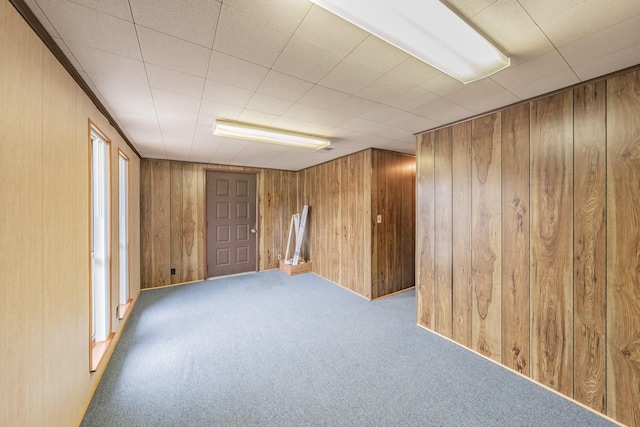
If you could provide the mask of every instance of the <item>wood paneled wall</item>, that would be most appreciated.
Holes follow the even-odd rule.
[[[310,206],[308,239],[305,243],[305,253],[313,262],[313,272],[368,299],[375,298],[414,286],[415,157],[382,150],[365,150],[299,172],[300,188],[300,207],[305,204]],[[377,215],[381,215],[381,223],[377,224]]]
[[[372,298],[371,283],[372,246],[371,199],[372,180],[371,175],[372,150],[366,150],[306,169],[299,172],[300,192],[300,210],[304,204],[309,205],[308,231],[304,255],[312,260],[312,271],[316,274],[369,299]]]
[[[90,245],[89,119],[111,140],[111,231],[111,317],[112,329],[119,338],[124,323],[116,318],[118,290],[118,150],[122,150],[130,159],[130,260],[130,294],[135,300],[139,293],[139,160],[66,71],[10,4],[3,0],[0,5],[0,160],[0,321],[2,328],[0,335],[0,426],[64,426],[77,425],[106,366],[103,360],[96,373],[89,373],[90,306]]]
[[[206,223],[205,218],[205,186],[206,170],[216,170],[258,174],[259,219],[258,230],[259,235],[258,266],[259,270],[278,268],[278,255],[284,255],[290,217],[296,210],[297,178],[296,172],[190,163],[173,161],[141,160],[141,270],[142,289],[205,279],[206,245],[204,240]],[[172,267],[177,272],[171,276]]]
[[[625,424],[640,425],[640,240],[640,71],[634,71],[417,136],[417,242],[416,252],[417,322]]]
[[[414,286],[415,276],[415,157],[399,153],[374,149],[371,153],[372,160],[371,199],[371,240],[372,244],[371,255],[371,298],[378,298]],[[377,215],[381,215],[381,223],[377,223]]]

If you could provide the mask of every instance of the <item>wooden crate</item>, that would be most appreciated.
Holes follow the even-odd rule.
[[[296,265],[285,264],[284,260],[279,260],[280,270],[284,272],[288,275],[291,276],[299,274],[311,272],[311,261],[307,261]]]

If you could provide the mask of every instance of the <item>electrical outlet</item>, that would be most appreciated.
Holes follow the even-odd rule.
[[[377,215],[377,222],[378,224],[382,223],[382,215]]]
[[[282,257],[279,253],[277,256],[278,261],[279,259],[280,261]]]
[[[171,275],[175,275],[176,273],[176,268],[171,268],[170,273]]]

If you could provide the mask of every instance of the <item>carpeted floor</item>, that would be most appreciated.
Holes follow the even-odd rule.
[[[134,310],[81,425],[86,426],[607,426],[613,423],[465,349],[415,325],[415,295],[413,290],[371,302],[311,274],[289,277],[277,270],[142,292]]]

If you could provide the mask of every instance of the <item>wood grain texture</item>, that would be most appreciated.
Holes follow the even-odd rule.
[[[170,267],[171,269],[171,196],[171,161],[153,160],[151,172],[151,209],[150,216],[152,232],[151,251],[151,260],[152,264],[151,279],[152,286],[163,286],[171,284]]]
[[[501,298],[502,306],[502,363],[507,366],[525,375],[530,375],[530,352],[529,343],[530,339],[529,282],[530,209],[529,198],[529,153],[530,117],[529,104],[524,104],[502,112],[501,122],[502,152],[502,290]]]
[[[596,410],[602,412],[606,410],[606,217],[605,209],[606,201],[606,82],[601,82],[574,89],[574,219],[573,245],[574,249],[574,374],[574,398]]]
[[[573,298],[573,258],[572,231],[573,227],[572,178],[573,172],[572,151],[573,147],[572,92],[566,92],[534,102],[531,106],[531,141],[530,145],[531,183],[530,195],[531,207],[531,349],[531,372],[532,378],[568,396],[573,396],[573,324],[572,320]]]
[[[200,235],[198,225],[202,222],[199,216],[198,203],[198,172],[197,165],[189,163],[185,163],[182,167],[182,231],[182,279],[186,282],[196,281],[199,277],[199,262],[202,249],[198,244],[197,236]]]
[[[452,308],[453,322],[452,339],[461,344],[468,347],[472,347],[472,277],[471,272],[472,262],[471,249],[472,219],[472,191],[471,136],[471,121],[452,126],[452,209],[452,269],[452,291],[453,295]]]
[[[42,123],[40,119],[43,114],[43,75],[42,64],[44,51],[36,35],[31,32],[8,2],[1,2],[0,7],[0,97],[0,234],[0,257],[5,267],[0,270],[0,319],[4,328],[0,338],[0,383],[3,387],[0,402],[0,425],[44,425],[45,420],[43,387],[44,351],[43,345],[44,333],[42,321],[44,312],[43,285],[43,177]]]
[[[170,191],[169,212],[170,244],[170,270],[175,269],[175,274],[170,275],[170,284],[182,283],[186,280],[184,279],[183,256],[184,237],[183,226],[184,222],[183,211],[183,164],[178,162],[170,162]]]
[[[79,375],[78,366],[86,367],[78,353],[89,348],[89,343],[86,334],[79,349],[73,335],[61,340],[60,331],[75,331],[79,313],[84,313],[76,299],[79,287],[88,287],[89,266],[87,262],[89,217],[86,212],[88,204],[86,181],[88,174],[88,145],[77,146],[76,131],[78,125],[87,126],[85,121],[78,123],[77,114],[76,83],[53,56],[46,51],[43,63],[43,114],[42,118],[43,134],[47,136],[47,143],[43,144],[43,203],[45,210],[42,239],[44,255],[42,266],[46,276],[46,284],[43,288],[44,311],[43,322],[43,346],[48,357],[42,372],[46,423],[52,425],[72,425],[78,416],[79,404],[68,405],[69,399],[76,401],[83,399],[78,392]],[[79,242],[87,242],[86,244],[68,244],[70,236],[75,236]],[[58,188],[65,188],[61,193]]]
[[[608,414],[621,422],[631,425],[640,425],[640,71],[635,71],[610,79],[607,83],[607,364],[607,402]]]
[[[453,302],[453,289],[452,266],[453,258],[452,249],[453,245],[452,222],[453,213],[452,196],[452,128],[448,127],[435,132],[434,145],[434,179],[436,183],[434,193],[435,221],[435,270],[434,297],[435,319],[434,330],[445,337],[452,338]]]
[[[500,115],[492,114],[472,121],[472,207],[473,217],[472,240],[472,264],[473,296],[474,300],[472,324],[472,335],[473,348],[480,353],[497,361],[501,360],[501,220],[501,160]]]
[[[416,313],[418,324],[430,329],[434,327],[434,293],[435,271],[434,259],[435,249],[435,231],[434,227],[435,219],[434,196],[435,187],[434,176],[434,133],[420,134],[417,139],[416,208],[417,213],[416,230]]]
[[[415,215],[415,197],[412,193],[415,181],[415,157],[378,149],[372,151],[371,227],[373,232],[372,267],[372,297],[377,298],[414,286],[415,231],[412,219]],[[381,218],[381,223],[377,223],[378,214]]]
[[[152,194],[151,190],[152,186],[151,174],[152,166],[152,160],[140,160],[140,244],[141,248],[140,257],[140,278],[141,288],[148,288],[152,287],[152,268],[153,266],[151,254],[152,242],[152,224],[151,220],[152,204]]]

